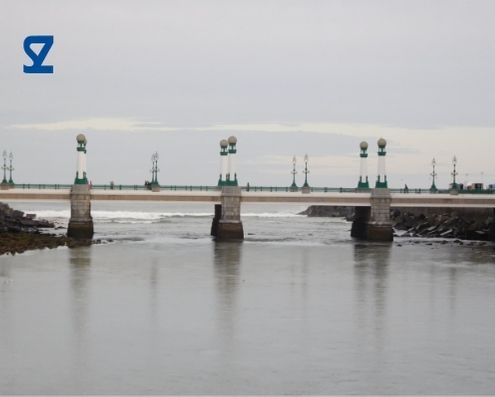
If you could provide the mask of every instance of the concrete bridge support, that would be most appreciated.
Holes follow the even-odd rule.
[[[369,221],[370,221],[371,207],[355,207],[354,218],[351,229],[351,237],[358,238],[366,241],[368,233],[367,233]]]
[[[367,239],[370,241],[393,241],[393,231],[390,214],[391,195],[389,189],[385,188],[372,189],[371,198],[371,208],[370,221],[368,225]]]
[[[76,177],[70,193],[71,209],[71,216],[69,222],[67,236],[78,239],[92,239],[94,231],[91,213],[90,188],[88,183],[86,169],[86,147],[87,141],[84,134],[79,134],[76,139],[78,144],[77,149],[78,156]]]
[[[215,205],[215,217],[213,218],[211,230],[211,235],[215,236],[217,240],[242,240],[244,237],[243,226],[240,218],[241,198],[241,191],[240,187],[234,186],[225,186],[222,188],[221,205]]]
[[[495,242],[495,208],[492,209],[493,213],[493,217],[494,221],[492,222],[491,233],[491,240]]]
[[[214,217],[212,221],[211,230],[210,234],[212,235],[210,236],[217,236],[218,230],[218,224],[221,218],[222,209],[222,205],[220,204],[215,204],[214,211]]]
[[[88,184],[74,184],[71,189],[70,197],[71,205],[71,216],[69,222],[67,234],[70,237],[78,239],[91,239],[94,233],[93,222],[91,214],[90,188]]]
[[[377,188],[372,190],[371,195],[371,207],[356,207],[355,211],[355,215],[351,230],[351,236],[360,239],[371,241],[393,241],[393,230],[390,218],[390,209],[391,197],[389,189],[383,188]]]

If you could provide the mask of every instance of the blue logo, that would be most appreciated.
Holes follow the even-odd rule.
[[[27,36],[24,41],[24,50],[33,63],[31,66],[23,65],[23,69],[24,73],[53,73],[53,65],[42,65],[53,44],[54,40],[53,36],[43,35],[39,35],[37,36]],[[38,54],[31,48],[31,44],[43,44]]]

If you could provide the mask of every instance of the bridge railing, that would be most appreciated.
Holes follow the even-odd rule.
[[[301,193],[302,189],[300,187],[295,190],[293,188],[284,186],[241,186],[241,191],[258,192],[288,192]],[[339,187],[310,187],[308,191],[318,193],[350,193],[369,192],[370,189],[349,188]],[[408,194],[412,193],[417,194],[430,194],[432,193],[429,188],[390,188],[390,193],[397,193]],[[456,192],[459,194],[494,194],[495,190],[491,189],[463,189]],[[452,189],[437,189],[436,194],[452,194]]]
[[[163,191],[213,191],[218,190],[218,186],[198,185],[200,186],[190,185],[160,185],[160,190]],[[111,185],[93,185],[92,187],[93,189],[108,190],[144,190],[151,190],[151,186],[139,185],[128,185],[115,184]]]
[[[22,189],[53,189],[57,190],[62,189],[69,189],[73,185],[65,184],[15,184],[15,188]]]
[[[176,190],[183,191],[215,191],[219,190],[218,186],[201,185],[197,186],[193,185],[160,185],[160,189],[162,190],[171,191],[178,191]]]
[[[212,185],[160,185],[160,191],[217,191],[221,189],[218,186]],[[151,187],[140,184],[131,185],[127,184],[95,184],[90,186],[96,190],[127,190],[142,191],[151,190]],[[288,186],[256,186],[246,185],[240,187],[242,191],[251,192],[288,192],[301,193],[301,188],[294,190]],[[356,193],[370,191],[356,188],[332,187],[310,187],[308,191],[318,193]],[[63,189],[70,189],[73,184],[16,184],[14,188],[23,189],[52,189],[56,190]],[[411,194],[431,194],[430,188],[390,188],[390,193]],[[466,189],[458,190],[457,194],[494,194],[495,190],[491,188],[487,189]],[[449,189],[439,189],[434,193],[441,194],[450,194],[453,192]]]
[[[114,185],[108,184],[109,185],[103,184],[105,185],[92,185],[91,188],[95,190],[144,190],[148,190],[142,185],[132,185],[112,184]]]
[[[429,188],[425,189],[426,188],[415,188],[401,189],[394,188],[390,189],[391,193],[400,193],[407,194],[411,193],[420,194],[454,194],[451,189],[438,189],[434,192],[431,192]],[[457,191],[457,194],[494,194],[495,190],[491,189],[462,189]]]
[[[140,185],[118,184],[94,184],[90,187],[95,190],[128,190],[141,191],[152,190],[149,186]],[[218,186],[199,185],[201,186],[189,185],[161,185],[160,190],[179,191],[213,191],[218,190]],[[30,190],[31,189],[69,189],[74,185],[70,184],[16,184],[14,188]]]

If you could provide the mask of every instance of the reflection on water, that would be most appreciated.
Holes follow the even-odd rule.
[[[160,277],[160,268],[159,259],[155,256],[150,258],[151,265],[149,271],[149,285],[150,307],[150,311],[153,323],[157,326],[158,317],[157,319],[159,308],[159,299]]]
[[[356,331],[362,333],[358,338],[357,341],[366,341],[362,348],[367,351],[371,349],[377,354],[377,358],[382,356],[386,335],[387,310],[386,306],[387,300],[387,280],[389,263],[392,244],[355,243],[354,248],[354,276],[355,284],[354,288],[355,296],[354,303],[356,319]]]
[[[226,355],[230,355],[235,347],[234,343],[237,323],[237,303],[240,284],[242,246],[243,242],[214,242],[213,247],[214,253],[213,264],[215,283],[215,290],[217,303],[217,307],[215,311],[217,318],[217,329],[222,341],[222,352]]]
[[[85,367],[87,350],[90,343],[88,340],[88,329],[90,304],[87,303],[90,298],[89,292],[91,277],[91,247],[79,247],[68,250],[70,267],[69,278],[70,276],[70,293],[71,297],[69,311],[72,318],[72,324],[74,340],[73,345],[73,364],[72,381],[76,390],[84,390],[84,383],[82,379],[85,375],[79,370]]]
[[[87,301],[89,298],[89,292],[91,257],[91,247],[77,247],[79,248],[68,249],[70,266],[70,282],[72,297],[72,306],[71,311],[73,318],[74,330],[77,335],[85,329],[87,322],[87,310],[88,306]]]

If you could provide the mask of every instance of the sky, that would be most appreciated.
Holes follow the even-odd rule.
[[[292,156],[297,156],[297,184],[303,184],[303,156],[308,153],[311,186],[350,187],[357,185],[359,170],[359,143],[364,140],[370,144],[368,163],[370,181],[376,180],[378,138],[387,139],[387,174],[390,187],[430,187],[432,158],[437,159],[437,187],[448,187],[454,154],[457,158],[458,181],[495,183],[495,72],[495,1],[418,0],[360,1],[182,0],[178,1],[124,0],[5,0],[0,3],[0,151],[13,151],[15,183],[72,183],[76,172],[76,135],[83,132],[88,140],[88,177],[95,185],[104,183],[141,184],[151,178],[151,154],[159,152],[159,183],[167,184],[215,185],[219,177],[219,140],[234,134],[238,139],[238,175],[240,184],[289,186],[291,182]],[[54,35],[54,43],[44,63],[54,67],[54,74],[25,74],[22,66],[32,64],[22,47],[25,37],[33,35]]]

